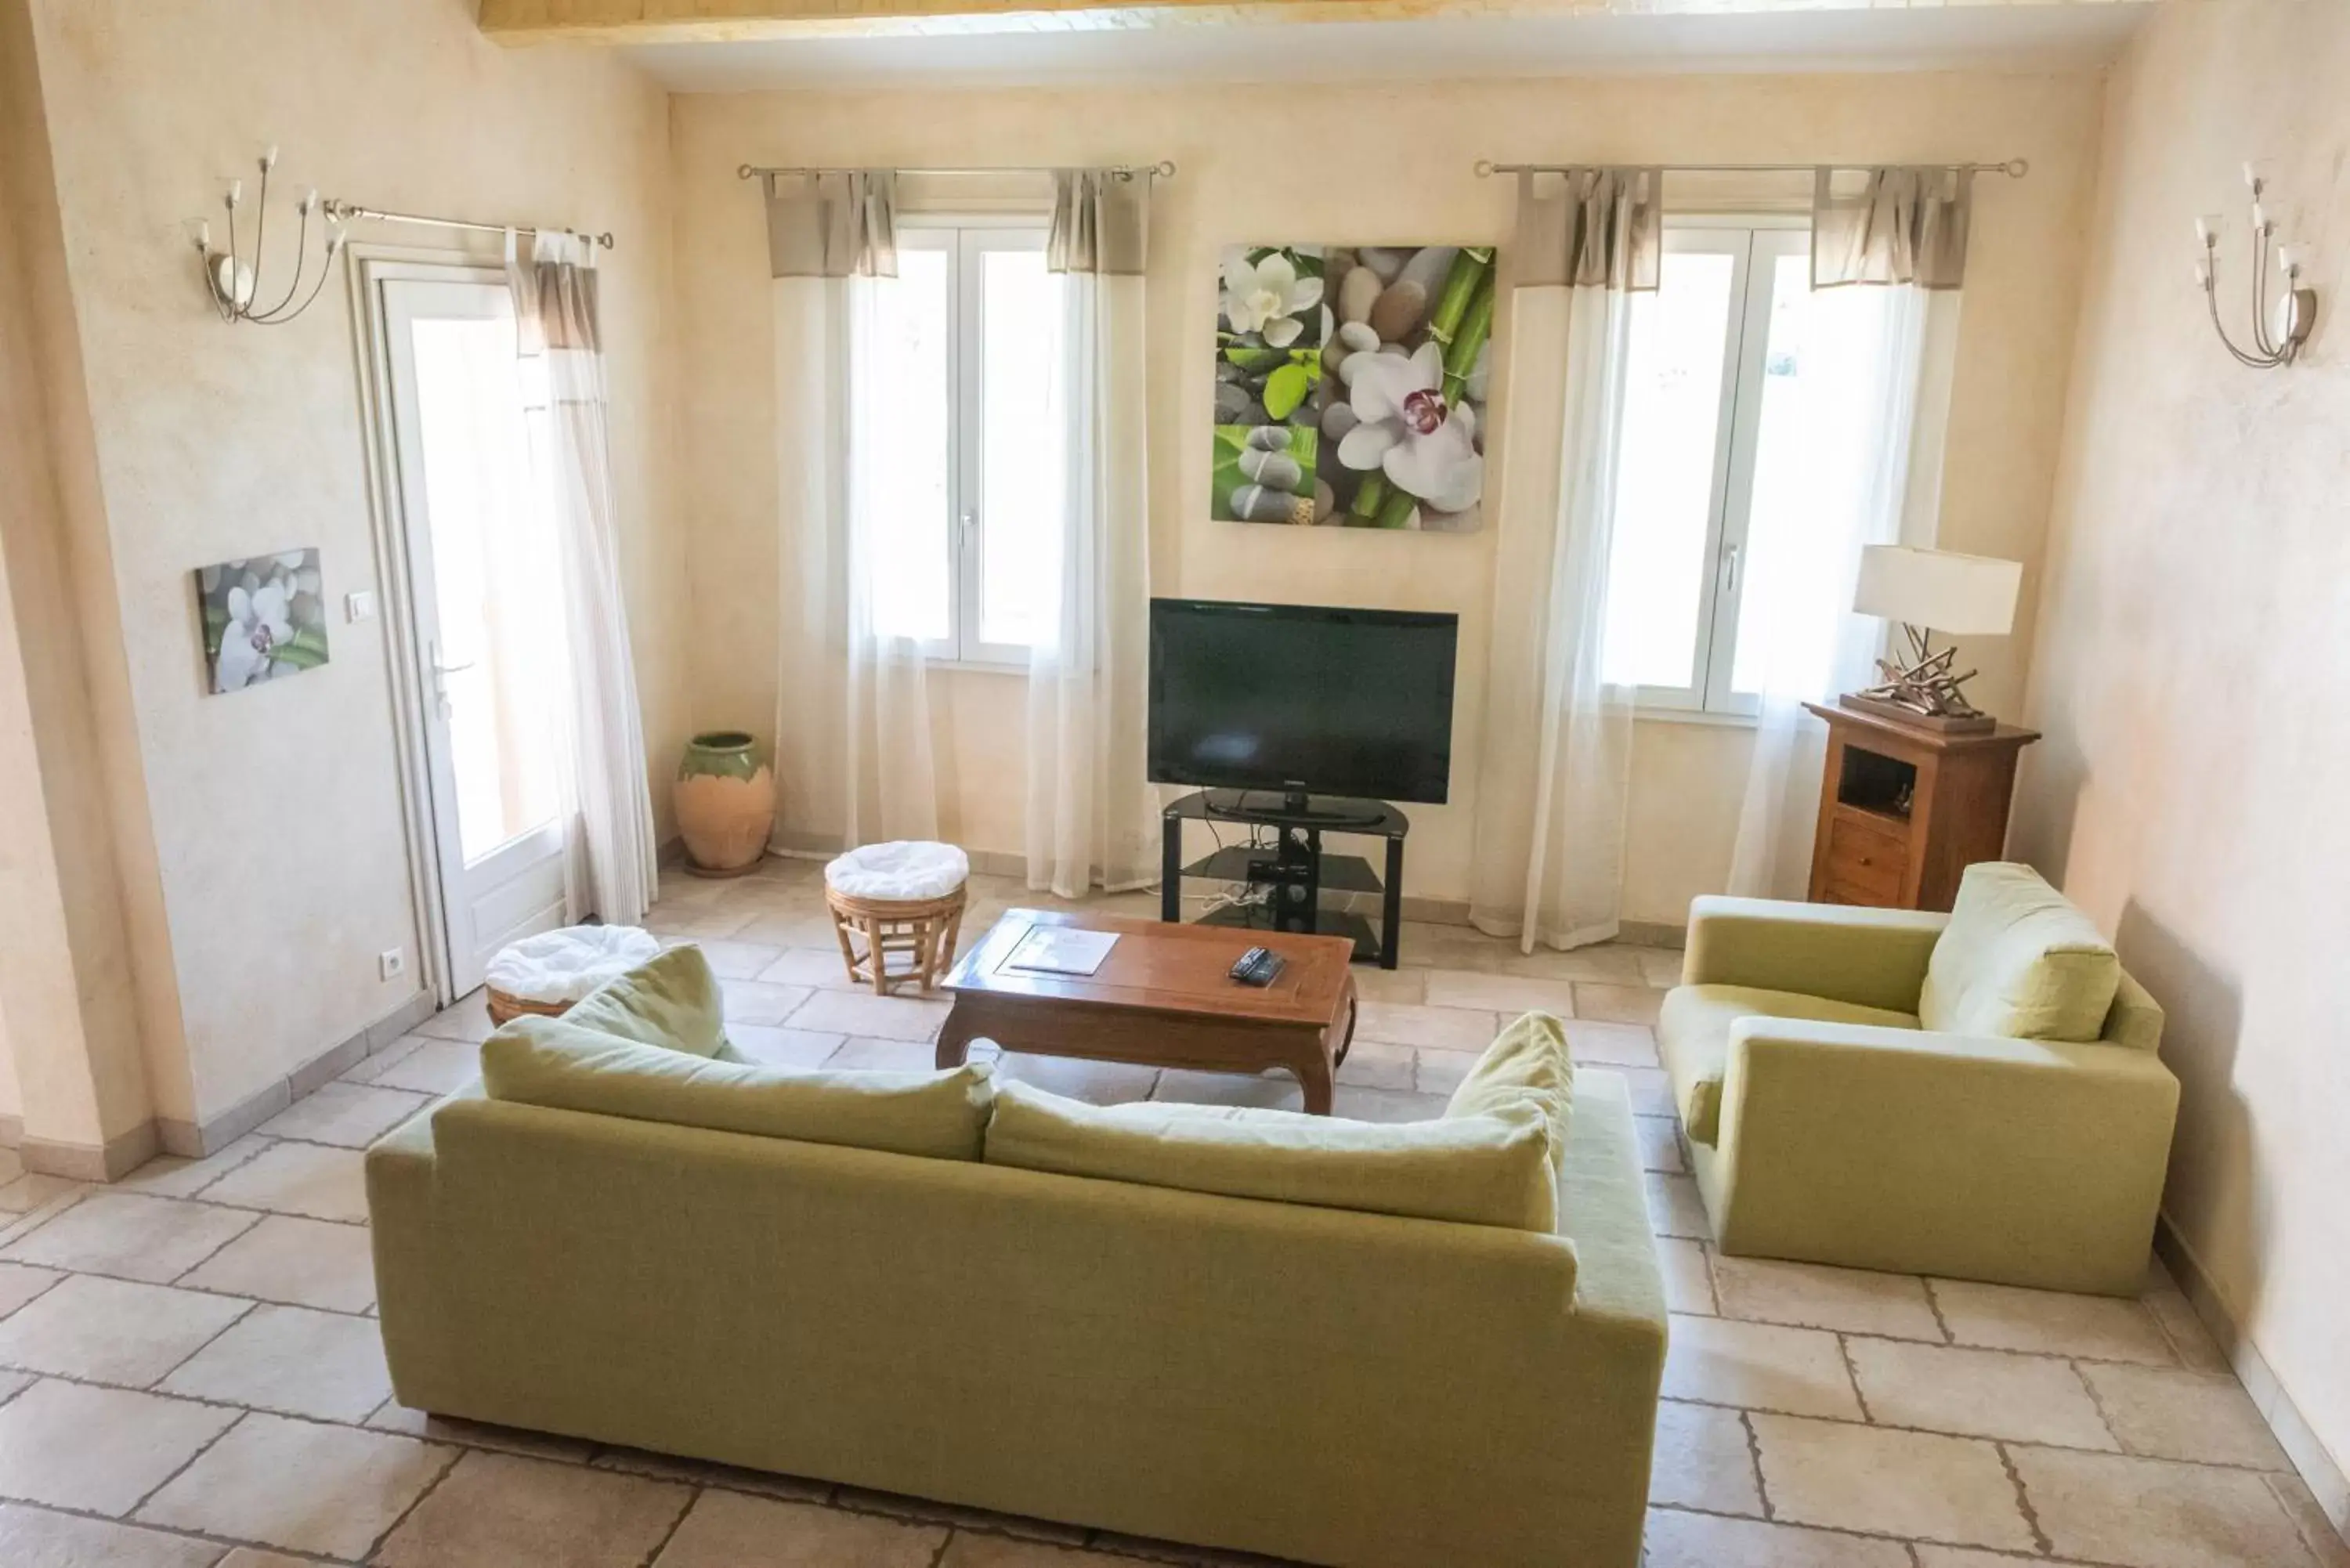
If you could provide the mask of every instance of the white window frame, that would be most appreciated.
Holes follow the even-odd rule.
[[[981,259],[988,251],[1045,251],[1049,224],[1043,215],[959,214],[899,214],[895,224],[899,248],[941,252],[948,257],[948,372],[950,382],[949,535],[951,552],[948,636],[923,642],[926,659],[934,665],[1025,673],[1032,652],[1028,644],[986,641],[980,638],[985,519],[983,515],[985,407],[983,403],[984,270]]]
[[[1711,578],[1699,612],[1690,681],[1684,686],[1639,686],[1638,709],[1677,716],[1747,719],[1760,712],[1759,696],[1731,690],[1765,371],[1776,261],[1808,253],[1809,218],[1791,215],[1682,216],[1668,218],[1664,241],[1667,253],[1713,254],[1731,257],[1733,308],[1725,335],[1721,403],[1717,421],[1706,546],[1701,556]]]

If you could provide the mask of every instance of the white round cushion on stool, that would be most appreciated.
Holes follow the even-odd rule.
[[[511,997],[544,1004],[580,1001],[602,984],[660,956],[660,941],[644,929],[624,926],[593,925],[563,929],[525,938],[503,949],[487,965],[484,978],[490,986]]]
[[[923,841],[899,841],[865,846],[851,850],[827,863],[825,878],[829,888],[853,898],[889,901],[919,902],[948,897],[964,885],[970,873],[966,852],[952,845]]]

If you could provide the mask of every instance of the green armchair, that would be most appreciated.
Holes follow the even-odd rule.
[[[2073,1291],[2130,1295],[2140,1290],[2165,1174],[2179,1087],[2158,1055],[2163,1013],[2082,918],[2025,867],[1970,867],[1953,915],[1703,897],[1692,905],[1682,983],[1667,996],[1658,1030],[1707,1211],[1722,1251]]]

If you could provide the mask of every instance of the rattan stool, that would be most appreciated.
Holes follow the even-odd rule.
[[[849,980],[886,996],[893,985],[910,979],[926,991],[932,990],[953,960],[966,899],[968,857],[954,846],[910,840],[861,846],[829,862],[826,871],[826,897]]]
[[[489,1019],[494,1027],[524,1015],[559,1016],[598,986],[660,955],[660,940],[637,928],[595,925],[562,929],[523,939],[501,950],[486,966],[485,985]]]

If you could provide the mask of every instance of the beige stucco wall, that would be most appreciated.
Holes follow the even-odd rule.
[[[881,164],[1179,161],[1156,206],[1149,344],[1160,393],[1149,427],[1156,592],[1457,610],[1463,618],[1451,805],[1416,808],[1408,888],[1429,898],[1465,897],[1494,538],[1298,530],[1211,521],[1206,489],[1214,270],[1220,245],[1244,241],[1505,241],[1512,216],[1509,182],[1471,178],[1477,157],[1662,161],[2030,158],[2030,179],[1982,182],[1950,435],[1945,540],[1958,547],[2036,561],[2052,475],[2101,85],[2095,76],[1963,75],[1690,78],[1115,90],[889,91],[685,96],[673,99],[684,498],[691,529],[694,720],[767,731],[775,712],[777,585],[769,314],[758,190],[733,173],[742,162]],[[1638,746],[1627,916],[1677,923],[1691,896],[1724,879],[1749,735],[1739,729],[1645,725]],[[938,716],[947,833],[980,849],[1019,850],[1024,747],[1021,683],[1000,675],[953,673]],[[1979,696],[1996,710],[2018,705],[2029,639],[1983,645]],[[832,763],[785,756],[786,794],[792,769]]]
[[[112,554],[96,497],[96,462],[30,14],[14,0],[0,6],[0,552],[5,562],[0,605],[0,1111],[37,1167],[88,1176],[110,1143],[116,1168],[151,1148],[151,1086],[185,1090],[169,971],[140,962],[140,942],[161,924],[112,585]]]
[[[345,624],[341,597],[377,585],[349,298],[339,276],[298,322],[268,329],[222,324],[201,289],[184,223],[209,213],[220,234],[219,192],[269,142],[282,145],[282,182],[390,209],[617,230],[605,276],[616,474],[646,729],[657,772],[682,732],[683,540],[671,524],[663,316],[668,293],[667,101],[630,67],[597,52],[504,50],[478,36],[468,0],[380,0],[363,5],[262,0],[31,0],[99,501],[140,779],[150,811],[158,921],[144,949],[185,1037],[184,1075],[156,1085],[156,1112],[182,1121],[212,1117],[384,1015],[414,990],[418,940],[405,853],[384,620]],[[332,661],[320,671],[224,697],[205,695],[191,571],[224,558],[314,544],[324,550]],[[440,232],[365,228],[361,239],[446,245]],[[377,953],[397,946],[411,955],[410,976],[380,982]]]
[[[2165,1210],[2226,1303],[2339,1467],[2350,1457],[2350,1052],[2339,976],[2350,928],[2342,872],[2350,862],[2350,345],[2342,317],[2350,266],[2350,6],[2261,2],[2168,6],[2116,75],[2106,127],[2106,161],[2028,712],[2052,737],[2029,758],[2012,843],[2095,914],[2170,1013],[2163,1054],[2185,1085]],[[2268,202],[2288,234],[2312,242],[2324,316],[2303,364],[2283,373],[2241,369],[2220,348],[2190,275],[2196,213],[2229,214],[2220,259],[2224,314],[2241,337],[2248,315],[2241,162],[2250,158],[2273,178]]]

